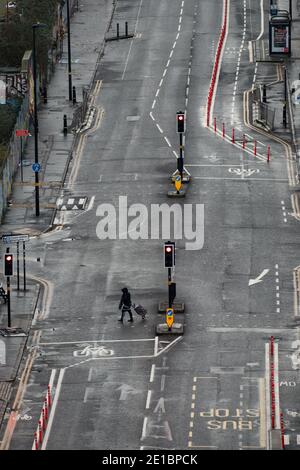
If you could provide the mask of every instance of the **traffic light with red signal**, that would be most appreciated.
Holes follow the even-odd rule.
[[[176,118],[177,122],[177,133],[181,133],[180,134],[185,132],[185,113],[181,112],[177,112]]]
[[[4,275],[7,276],[13,276],[13,255],[9,253],[8,253],[4,255]]]
[[[175,266],[175,243],[173,242],[166,242],[164,246],[164,264],[165,268],[171,268]]]

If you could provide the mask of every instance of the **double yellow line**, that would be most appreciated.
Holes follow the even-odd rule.
[[[74,161],[74,165],[71,172],[68,184],[70,188],[74,183],[77,177],[84,148],[85,146],[87,137],[92,134],[100,127],[102,119],[104,115],[104,108],[96,108],[96,115],[93,127],[88,130],[80,135],[78,146],[76,150]],[[101,89],[102,81],[97,80],[91,97],[89,108],[95,107],[95,103]]]

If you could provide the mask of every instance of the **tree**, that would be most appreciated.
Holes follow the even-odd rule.
[[[4,67],[11,66],[16,67],[20,66],[21,61],[25,51],[32,49],[32,24],[39,22],[47,24],[47,28],[40,29],[38,33],[37,50],[37,61],[40,68],[46,72],[48,63],[48,52],[52,44],[52,33],[58,6],[61,0],[18,0],[17,5],[16,12],[11,21],[0,25],[0,66]]]

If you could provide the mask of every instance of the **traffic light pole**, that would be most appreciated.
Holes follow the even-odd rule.
[[[17,289],[19,292],[20,288],[20,280],[19,263],[19,242],[17,242]]]
[[[26,291],[26,269],[25,252],[25,242],[23,242],[23,279],[24,285],[23,290]]]
[[[181,133],[179,134],[180,138],[180,155],[178,161],[178,168],[177,168],[181,178],[181,181],[183,181],[183,146],[183,134]]]
[[[172,275],[171,268],[168,268],[168,304],[169,308],[172,308],[172,296],[171,291]]]
[[[11,326],[11,310],[10,293],[10,276],[7,276],[7,304],[8,322],[8,328],[12,327]],[[6,253],[9,253],[9,248],[10,247],[6,248]]]

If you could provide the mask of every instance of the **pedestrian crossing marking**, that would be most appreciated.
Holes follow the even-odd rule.
[[[65,211],[80,210],[84,210],[87,202],[87,197],[59,197],[56,202],[56,206],[57,210]]]

